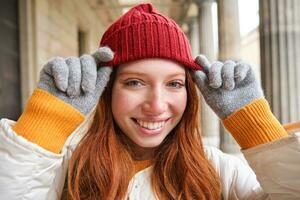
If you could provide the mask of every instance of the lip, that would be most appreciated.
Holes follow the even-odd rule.
[[[156,119],[157,120],[144,119],[144,121],[151,122],[158,122],[165,121],[165,125],[162,127],[158,129],[152,130],[151,130],[144,128],[137,123],[136,119],[132,119],[134,122],[137,128],[139,133],[142,135],[151,136],[155,136],[160,134],[164,129],[166,125],[166,124],[170,118],[167,118],[163,119],[158,119],[160,120]],[[141,120],[143,121],[143,119],[138,119]]]
[[[135,120],[140,120],[146,122],[160,122],[169,120],[171,118],[132,118]]]

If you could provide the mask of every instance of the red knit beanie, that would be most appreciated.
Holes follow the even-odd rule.
[[[151,4],[140,4],[132,8],[109,27],[104,34],[100,42],[100,46],[107,46],[111,48],[114,53],[114,59],[105,65],[116,66],[131,61],[147,58],[164,58],[173,60],[178,62],[189,68],[197,70],[202,70],[202,67],[195,62],[191,55],[191,49],[188,40],[183,32],[174,20],[160,14],[157,11]]]

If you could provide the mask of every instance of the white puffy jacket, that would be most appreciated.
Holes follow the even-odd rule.
[[[207,156],[214,166],[221,178],[223,199],[228,200],[247,199],[256,200],[268,199],[281,200],[300,199],[300,133],[296,133],[280,140],[245,150],[243,153],[251,168],[244,164],[240,159],[223,153],[216,148],[208,147],[206,149]],[[55,154],[44,149],[28,141],[22,137],[17,135],[11,128],[15,122],[3,118],[0,122],[0,200],[25,200],[29,199],[40,200],[47,199],[51,200],[60,199],[66,175],[67,165],[72,152],[81,138],[87,127],[88,120],[83,123],[68,139],[61,154]],[[149,178],[152,168],[148,167],[135,175],[132,179],[128,192],[128,199],[147,200],[155,199],[150,186]]]

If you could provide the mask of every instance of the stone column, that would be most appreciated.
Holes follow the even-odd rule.
[[[188,28],[188,34],[191,46],[192,52],[192,54],[195,58],[199,53],[199,26],[198,19],[197,17],[193,17],[189,19]]]
[[[197,31],[199,40],[198,41],[200,54],[206,55],[209,60],[216,60],[214,45],[213,28],[212,8],[213,0],[198,0],[194,2],[196,2],[198,7],[198,12],[197,21],[198,29]],[[219,124],[219,120],[215,113],[212,110],[206,103],[203,97],[201,95],[201,130],[203,137],[204,144],[209,145],[215,146],[215,147],[219,148],[220,141]]]
[[[27,101],[31,94],[34,90],[36,86],[38,70],[37,59],[37,54],[38,50],[37,45],[36,28],[37,30],[36,21],[36,1],[28,1],[18,0],[19,8],[19,16],[20,38],[20,63],[21,85],[21,93],[22,109],[24,109]]]
[[[218,8],[218,20],[219,52],[219,60],[224,61],[229,59],[236,60],[240,59],[241,44],[240,33],[239,21],[238,6],[238,0],[217,0]],[[227,153],[238,153],[240,148],[228,131],[221,124],[221,144],[220,146],[223,151]]]
[[[263,1],[259,1],[260,27],[260,39],[261,61],[261,70],[262,85],[264,89],[265,95],[271,106],[272,110],[275,115],[282,123],[286,123],[300,120],[300,15],[299,11],[300,7],[300,2],[296,0],[274,1],[276,0],[265,0]]]
[[[195,57],[200,54],[204,54],[211,60],[215,60],[216,58],[214,49],[214,45],[212,15],[212,5],[213,1],[209,0],[204,1],[200,0],[196,1],[198,8],[198,15],[190,19],[189,28],[189,36],[192,48],[194,58]],[[220,147],[219,119],[216,115],[206,103],[202,96],[200,94],[201,98],[201,104],[200,102],[201,110],[201,130],[203,141],[205,145],[210,145],[214,146],[218,148]]]

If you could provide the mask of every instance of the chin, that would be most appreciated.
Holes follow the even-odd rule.
[[[145,142],[141,142],[135,143],[139,146],[145,148],[154,148],[159,146],[162,142],[163,141],[155,141],[147,142],[143,141]]]

